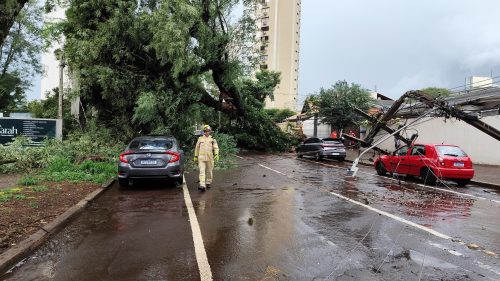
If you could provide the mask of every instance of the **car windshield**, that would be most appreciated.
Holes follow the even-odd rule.
[[[467,155],[463,150],[458,147],[453,146],[449,146],[439,145],[441,146],[436,146],[436,149],[440,155],[445,156],[463,157],[467,157]]]
[[[129,146],[130,151],[131,150],[168,150],[172,148],[173,146],[173,142],[172,140],[164,139],[138,139],[132,141]]]

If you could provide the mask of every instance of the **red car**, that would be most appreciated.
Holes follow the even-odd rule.
[[[374,165],[378,174],[383,175],[390,173],[404,174],[414,176],[420,176],[425,184],[435,184],[437,179],[450,180],[455,181],[459,186],[463,186],[470,182],[474,175],[474,171],[470,157],[459,147],[454,145],[440,144],[416,144],[411,147],[404,146],[395,151],[392,155],[383,155],[376,159]]]

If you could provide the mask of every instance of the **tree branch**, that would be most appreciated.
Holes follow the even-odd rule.
[[[14,23],[19,13],[24,6],[29,0],[4,0],[0,5],[0,46],[4,41],[8,34],[10,29]]]

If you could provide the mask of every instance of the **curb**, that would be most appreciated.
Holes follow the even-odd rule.
[[[487,182],[472,180],[471,179],[471,183],[478,185],[478,186],[491,188],[500,189],[500,184],[498,184]]]
[[[500,189],[500,184],[497,184],[488,182],[473,180],[471,180],[471,183],[475,184],[481,187],[485,187],[490,188]],[[366,166],[373,167],[373,164],[366,163],[362,162],[357,163],[360,165]],[[353,163],[355,161],[351,160],[345,159],[345,162]]]
[[[86,197],[57,217],[52,221],[40,229],[40,230],[10,249],[0,255],[0,276],[2,275],[17,263],[39,247],[52,235],[59,231],[72,219],[86,208],[88,204],[109,188],[115,181],[114,179],[109,182],[101,186],[101,188],[94,191],[86,196]]]

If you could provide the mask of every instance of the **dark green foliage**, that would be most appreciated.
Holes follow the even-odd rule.
[[[357,108],[365,111],[375,102],[370,96],[368,91],[364,89],[359,85],[354,83],[350,85],[345,81],[339,81],[332,86],[333,87],[327,89],[321,88],[318,95],[309,97],[312,103],[318,110],[319,115],[323,121],[322,122],[329,124],[335,129],[339,131],[350,125],[357,124],[361,119],[354,109]]]

